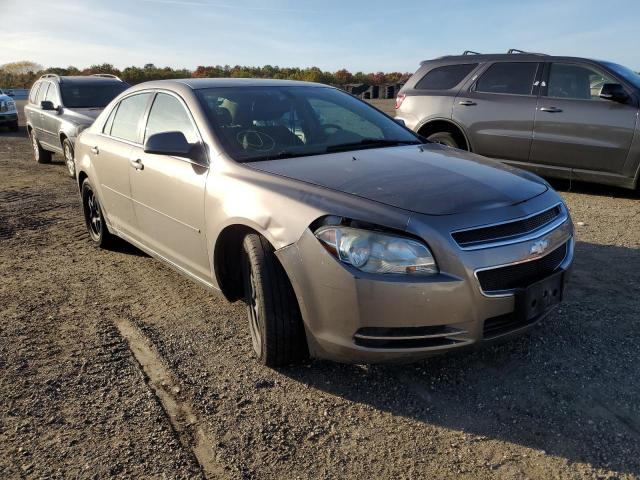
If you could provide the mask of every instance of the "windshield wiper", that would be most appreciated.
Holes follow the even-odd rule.
[[[416,145],[421,143],[417,140],[395,140],[385,139],[365,138],[360,141],[348,143],[333,145],[327,147],[325,152],[336,152],[366,147],[367,148],[407,145]]]
[[[285,150],[275,154],[256,157],[251,157],[239,160],[240,163],[246,163],[264,161],[283,159],[301,157],[318,155],[326,152],[323,151],[303,152],[289,151]]]

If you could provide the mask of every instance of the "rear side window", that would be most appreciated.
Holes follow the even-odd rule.
[[[139,141],[139,131],[140,121],[145,112],[149,98],[152,93],[145,93],[141,94],[133,95],[122,100],[117,108],[111,129],[111,135],[118,138],[138,143]]]
[[[452,88],[459,84],[470,72],[476,68],[478,64],[474,63],[475,64],[462,64],[439,67],[435,68],[427,73],[415,86],[416,89],[427,90],[447,90]]]
[[[38,94],[38,91],[41,85],[41,82],[38,82],[32,86],[29,96],[29,99],[30,103],[36,103],[36,99]]]
[[[479,92],[507,94],[532,95],[538,64],[527,62],[507,62],[505,63],[497,63],[490,66],[482,76],[478,79],[475,90]]]
[[[199,140],[195,129],[187,112],[181,102],[174,96],[162,93],[159,93],[154,100],[149,116],[145,133],[145,140],[150,136],[158,133],[169,132],[182,132],[189,143],[195,143]]]

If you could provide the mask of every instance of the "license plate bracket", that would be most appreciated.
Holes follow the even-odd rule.
[[[527,321],[528,321],[540,316],[558,304],[562,301],[564,285],[564,272],[559,272],[535,283],[524,289],[516,293],[516,310]]]

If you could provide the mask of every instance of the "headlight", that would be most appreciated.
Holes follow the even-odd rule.
[[[390,274],[430,275],[438,273],[438,268],[434,258],[427,246],[418,241],[398,236],[348,227],[326,226],[318,229],[315,234],[329,252],[341,261],[362,271],[371,273]]]

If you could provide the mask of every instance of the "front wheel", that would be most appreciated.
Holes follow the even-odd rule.
[[[85,179],[82,185],[81,196],[85,223],[91,239],[96,246],[104,248],[113,243],[114,237],[109,231],[105,222],[101,207],[92,187],[88,179]]]
[[[68,172],[68,173],[71,178],[75,178],[76,175],[75,170],[75,166],[73,145],[69,139],[65,138],[63,141],[63,150],[65,162]]]
[[[242,257],[243,281],[249,328],[254,352],[260,363],[270,367],[288,365],[303,362],[308,356],[308,348],[302,319],[294,291],[284,270],[275,255],[272,247],[265,238],[257,234],[249,234],[244,238]]]
[[[448,132],[438,132],[430,135],[427,138],[430,142],[437,143],[454,148],[460,148],[460,146],[452,134]]]

